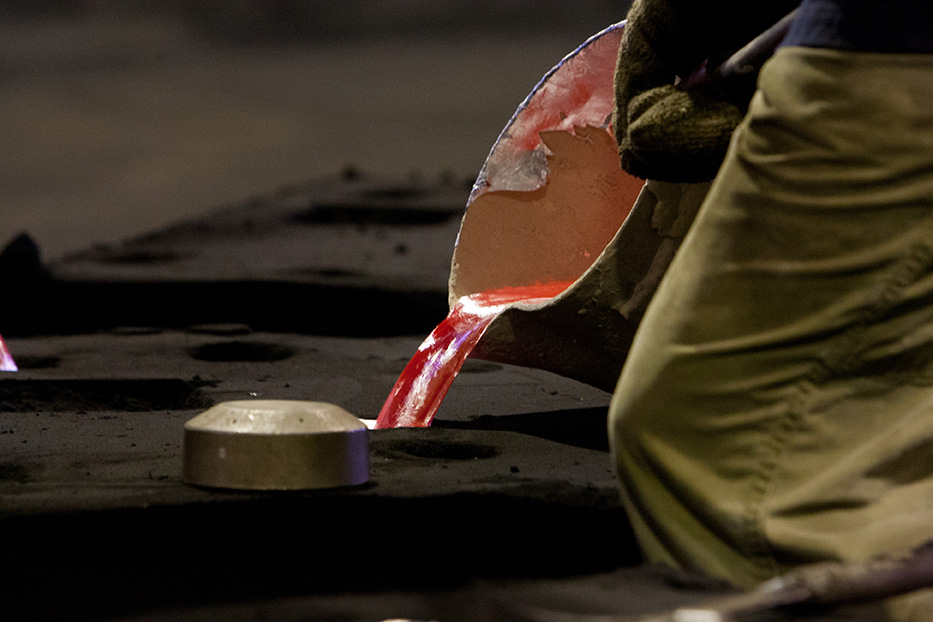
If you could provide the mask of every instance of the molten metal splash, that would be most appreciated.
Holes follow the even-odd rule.
[[[16,372],[18,368],[1,335],[0,336],[0,371]]]
[[[399,377],[377,419],[376,428],[416,427],[428,427],[461,367],[492,321],[507,309],[519,303],[535,304],[547,301],[564,291],[571,283],[563,282],[501,289],[464,296],[453,307],[450,313],[425,340]]]

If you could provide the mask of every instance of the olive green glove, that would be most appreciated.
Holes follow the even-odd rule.
[[[717,13],[715,3],[692,0],[636,0],[630,11],[621,42],[615,80],[615,105],[613,123],[620,150],[621,165],[627,172],[641,178],[677,182],[702,182],[714,178],[723,159],[733,131],[745,112],[732,102],[698,90],[683,91],[674,86],[676,76],[686,77],[716,50],[711,49],[710,15]],[[721,13],[717,19],[721,21],[726,19]]]
[[[682,91],[671,85],[652,88],[636,96],[628,103],[625,133],[619,135],[621,164],[624,170],[639,178],[676,182],[703,182],[714,178],[723,160],[733,131],[743,117],[743,113],[735,104],[700,93]]]
[[[630,10],[620,46],[615,81],[615,105],[613,123],[619,144],[622,168],[636,176],[662,181],[685,182],[708,181],[715,176],[724,157],[733,131],[744,115],[751,92],[733,91],[725,95],[708,86],[679,90],[674,85],[677,78],[686,79],[705,61],[713,68],[776,22],[798,4],[800,0],[769,0],[759,3],[746,0],[635,0]]]

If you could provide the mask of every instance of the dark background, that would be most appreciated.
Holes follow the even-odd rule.
[[[47,262],[100,242],[114,242],[232,202],[338,172],[351,165],[371,173],[428,179],[444,174],[475,175],[503,125],[540,76],[593,33],[623,18],[628,3],[620,0],[339,0],[180,0],[153,2],[138,0],[4,1],[0,5],[0,246],[27,230],[39,245]]]

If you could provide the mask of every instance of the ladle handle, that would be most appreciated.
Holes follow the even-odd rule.
[[[685,90],[696,88],[712,88],[733,100],[746,99],[746,94],[753,92],[758,73],[763,65],[774,53],[789,31],[798,9],[795,9],[732,55],[720,65],[710,70],[705,62],[689,76],[679,83],[679,87]]]

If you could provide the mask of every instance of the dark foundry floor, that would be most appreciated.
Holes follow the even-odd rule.
[[[37,263],[28,239],[11,243],[0,260],[3,291],[18,303],[6,309],[4,332],[22,371],[0,377],[0,524],[4,533],[3,604],[7,619],[282,620],[379,620],[401,617],[444,620],[531,619],[550,613],[637,615],[702,601],[729,591],[716,582],[640,566],[610,465],[605,429],[608,393],[543,371],[469,360],[430,429],[374,430],[370,436],[371,483],[355,488],[297,493],[247,493],[194,488],[180,481],[183,423],[212,404],[231,399],[305,399],[333,402],[362,418],[374,418],[401,368],[446,309],[446,267],[465,199],[466,184],[454,180],[422,185],[362,176],[325,179],[258,198],[114,246],[96,247],[46,266]]]

